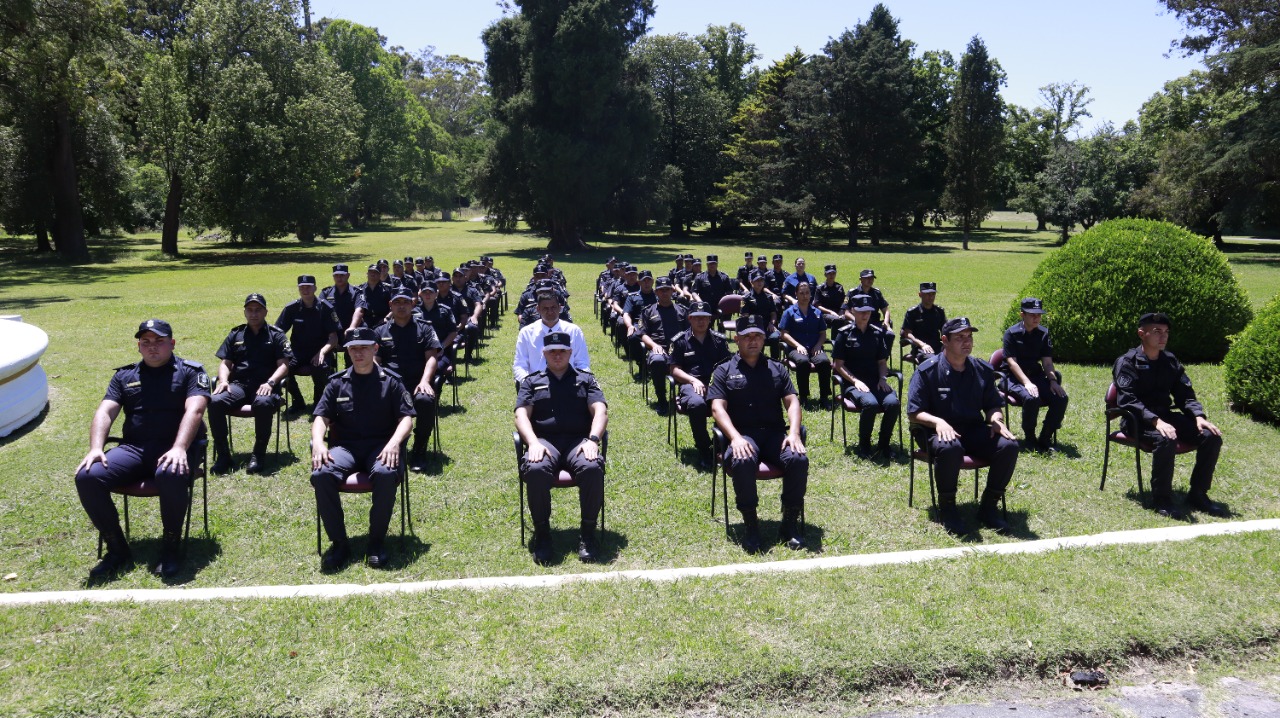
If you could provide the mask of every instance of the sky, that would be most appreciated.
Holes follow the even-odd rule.
[[[1170,44],[1185,34],[1179,20],[1154,0],[950,0],[885,0],[905,39],[913,40],[918,50],[949,50],[958,61],[971,37],[979,35],[1009,78],[1002,93],[1006,101],[1031,108],[1040,104],[1039,88],[1052,82],[1078,82],[1091,88],[1091,115],[1080,129],[1086,133],[1107,120],[1119,126],[1138,115],[1141,105],[1167,82],[1201,66],[1201,57],[1182,57]],[[828,40],[866,19],[875,0],[656,0],[656,12],[649,22],[650,34],[700,34],[709,25],[736,22],[745,28],[748,41],[755,44],[765,67],[797,47],[809,54],[819,53]],[[482,30],[504,13],[495,0],[312,0],[313,17],[342,18],[377,28],[390,44],[415,52],[432,45],[440,55],[455,54],[483,61]]]

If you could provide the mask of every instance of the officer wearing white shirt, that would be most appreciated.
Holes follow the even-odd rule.
[[[521,328],[517,339],[513,364],[514,381],[518,385],[531,373],[546,369],[546,362],[542,350],[543,337],[550,332],[561,332],[570,334],[572,351],[569,363],[577,370],[590,371],[590,362],[583,333],[577,325],[560,319],[561,306],[559,297],[552,291],[538,292],[536,305],[540,320]]]

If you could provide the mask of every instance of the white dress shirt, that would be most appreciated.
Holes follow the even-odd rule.
[[[527,325],[520,330],[516,344],[513,365],[513,376],[518,385],[528,374],[546,369],[546,362],[543,353],[543,337],[550,332],[563,332],[569,334],[571,341],[571,365],[576,369],[590,371],[590,364],[584,335],[581,329],[575,324],[558,319],[556,323],[549,327],[541,320]]]

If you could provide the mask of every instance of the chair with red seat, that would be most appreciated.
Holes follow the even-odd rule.
[[[1025,412],[1022,400],[1015,394],[1008,391],[1007,387],[1012,375],[1007,368],[1003,348],[998,348],[992,354],[989,362],[998,378],[997,390],[1005,406],[1005,416],[1010,417],[1009,407],[1016,407]],[[1062,377],[1061,372],[1055,369],[1054,373],[1060,385]],[[1053,445],[1057,445],[1057,432],[1055,431],[1051,438]]]
[[[736,317],[740,313],[743,301],[743,296],[735,293],[731,293],[722,297],[719,301],[717,307],[720,315],[722,330],[727,333],[732,333],[736,332],[737,321],[732,317]]]
[[[832,375],[833,391],[836,399],[832,402],[829,440],[834,442],[834,431],[835,415],[837,410],[841,412],[842,435],[842,443],[847,449],[847,414],[852,413],[859,413],[861,408],[855,401],[845,396],[844,392],[847,387],[843,377],[833,371]],[[897,394],[901,404],[903,377],[901,370],[890,370],[887,377],[893,379],[897,382]],[[901,418],[898,425],[899,451],[903,443],[903,431]]]
[[[519,506],[521,525],[521,545],[526,543],[526,507],[525,484],[517,471],[517,480],[519,495]],[[578,486],[578,481],[567,471],[562,469],[558,474],[551,488],[570,488]],[[528,447],[518,432],[513,432],[513,439],[516,455],[516,462],[518,467]],[[605,476],[607,480],[607,462],[608,430],[601,435],[600,456],[605,459]],[[602,533],[605,528],[605,508],[607,501],[602,499],[600,510],[599,529]]]
[[[192,508],[194,501],[194,485],[197,478],[202,482],[202,507],[204,532],[207,538],[209,534],[207,503],[207,441],[202,438],[193,443],[188,451],[188,460],[191,473],[188,488],[188,499],[184,523],[183,544],[189,539]],[[146,478],[134,483],[116,487],[110,489],[111,493],[123,496],[124,531],[127,540],[130,535],[130,498],[156,498],[160,496],[160,490],[154,478]],[[101,533],[98,539],[98,558],[102,557],[104,542]],[[108,442],[119,443],[123,440],[118,437],[109,437]]]
[[[728,485],[731,481],[727,471],[724,457],[729,445],[727,438],[717,425],[712,427],[716,466],[712,472],[711,505],[711,515],[714,520],[716,484],[718,474],[721,478],[722,497],[726,531],[726,536],[730,536],[730,525],[727,498],[728,494]],[[757,470],[756,481],[780,479],[785,475],[782,465],[761,461]],[[804,505],[800,507],[799,526],[802,535],[805,531],[806,524]],[[807,443],[807,429],[801,425],[801,440]]]
[[[406,527],[409,534],[413,534],[409,487],[409,474],[406,460],[408,455],[407,442],[401,445],[401,458],[396,468],[400,499],[401,536],[406,535]],[[374,489],[372,478],[368,472],[354,472],[338,485],[339,493],[353,494],[372,493]],[[318,504],[315,514],[317,554],[321,554],[322,540],[321,536],[322,528]]]
[[[278,401],[275,416],[275,454],[280,455],[280,435],[284,433],[286,448],[292,456],[290,422],[284,421],[285,406],[286,402],[283,397],[277,396]],[[255,419],[252,401],[227,411],[225,415],[228,423],[227,439],[230,454],[234,456],[234,434],[231,430],[230,423],[231,418],[242,418]]]
[[[1105,396],[1105,412],[1107,423],[1104,447],[1104,465],[1100,487],[1100,491],[1105,489],[1109,463],[1110,445],[1114,443],[1134,449],[1136,474],[1138,483],[1139,499],[1143,498],[1144,488],[1141,460],[1142,453],[1152,453],[1155,447],[1152,443],[1143,439],[1140,435],[1134,436],[1124,433],[1123,421],[1117,430],[1112,430],[1113,423],[1124,418],[1127,414],[1134,419],[1132,425],[1140,425],[1140,417],[1135,417],[1118,405],[1118,390],[1115,384],[1111,382]],[[1195,452],[1197,446],[1177,440],[1174,451],[1176,455]]]
[[[919,461],[927,464],[932,507],[937,505],[934,471],[934,456],[931,448],[924,436],[916,433],[927,431],[923,426],[916,424],[908,432],[911,440],[910,449],[909,492],[908,506],[913,507],[915,474],[915,463]],[[972,470],[975,478],[974,491],[974,501],[979,499],[980,470],[990,467],[990,462],[965,454],[960,467],[962,472]],[[1001,508],[1007,520],[1007,506],[1005,496],[1001,494]]]

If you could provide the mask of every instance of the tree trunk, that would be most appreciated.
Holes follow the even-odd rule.
[[[879,247],[879,239],[883,229],[883,217],[878,211],[873,218],[870,236],[871,245],[874,247]]]
[[[583,240],[579,228],[553,220],[551,224],[551,235],[547,247],[548,251],[568,252],[577,251],[584,251],[590,249]]]
[[[453,211],[452,208],[446,207],[441,210],[442,214],[442,221],[452,221],[452,215]]]
[[[170,173],[170,180],[162,226],[162,253],[175,258],[179,255],[178,242],[178,235],[180,220],[181,204],[184,190],[181,175],[176,171]]]
[[[1045,216],[1041,214],[1036,214],[1037,224],[1036,231],[1040,232],[1047,231],[1047,227],[1046,220]]]
[[[1064,224],[1061,229],[1060,244],[1064,245],[1068,242],[1069,238],[1069,226]]]
[[[850,222],[848,229],[848,248],[857,248],[859,235],[857,222],[855,221]]]
[[[962,242],[963,250],[969,250],[970,228],[969,220],[966,213],[965,217],[962,221]]]
[[[1216,221],[1212,221],[1212,236],[1214,244],[1220,249],[1225,246],[1221,224],[1215,220]]]
[[[717,232],[717,219],[714,217],[710,217],[710,234],[715,235]]]
[[[65,101],[59,101],[54,110],[54,135],[51,161],[52,189],[54,209],[54,218],[52,230],[54,244],[64,259],[72,261],[88,261],[89,257],[85,236],[82,210],[79,197],[78,180],[72,143],[72,122],[68,105]]]
[[[49,253],[54,251],[53,247],[50,243],[47,230],[43,227],[42,227],[37,230],[36,236],[37,238],[37,252],[42,253]]]
[[[924,222],[925,210],[921,209],[916,209],[914,213],[912,229],[918,231],[923,231],[925,228]]]

